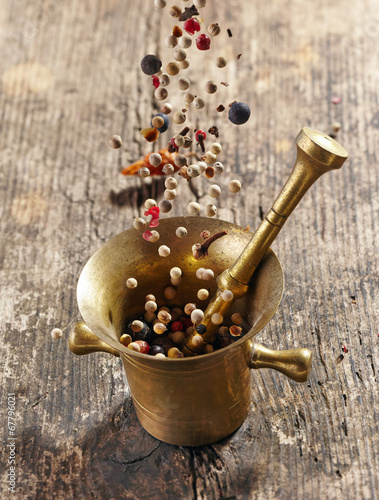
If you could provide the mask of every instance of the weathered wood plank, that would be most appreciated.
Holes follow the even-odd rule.
[[[329,132],[333,120],[343,123],[338,137],[351,155],[343,170],[328,174],[314,186],[273,246],[283,265],[286,283],[284,299],[277,313],[258,339],[270,348],[311,347],[315,358],[309,383],[299,386],[270,371],[253,373],[252,407],[248,419],[236,433],[217,444],[192,449],[167,445],[149,436],[136,420],[120,361],[102,353],[78,359],[69,352],[66,340],[69,329],[78,318],[75,289],[80,270],[92,252],[113,235],[131,226],[132,219],[142,212],[141,202],[147,197],[162,197],[162,182],[122,178],[118,170],[152,149],[137,133],[150,121],[152,109],[156,109],[149,80],[141,77],[139,63],[144,54],[158,52],[166,62],[170,51],[162,44],[173,23],[167,14],[152,8],[152,2],[52,0],[33,3],[4,1],[0,10],[1,48],[0,145],[1,311],[1,400],[5,405],[8,392],[17,393],[17,498],[235,498],[242,499],[291,498],[376,499],[379,491],[378,320],[378,157],[379,121],[377,93],[379,74],[377,68],[379,23],[375,1],[334,2],[294,0],[273,2],[209,1],[203,17],[231,28],[233,36],[215,39],[215,54],[225,53],[231,61],[221,74],[206,66],[195,50],[191,52],[189,75],[199,89],[209,76],[230,82],[208,101],[209,125],[219,125],[226,173],[218,180],[225,194],[219,202],[219,217],[256,228],[289,173],[295,157],[293,141],[303,124]],[[249,102],[254,113],[245,128],[227,127],[215,107],[237,99]],[[183,182],[172,215],[181,215],[193,195]],[[242,194],[234,197],[224,188],[233,176],[244,181]],[[115,132],[125,139],[122,150],[109,149],[106,138]],[[52,341],[50,331],[55,326],[63,328],[64,338]],[[199,186],[200,203],[207,203],[206,182]],[[192,114],[193,126],[203,126],[199,115]],[[1,476],[3,497],[7,498],[5,475]],[[342,104],[332,105],[332,96],[342,96]],[[157,147],[165,146],[166,135]]]

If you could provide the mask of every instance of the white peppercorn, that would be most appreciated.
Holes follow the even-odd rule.
[[[165,43],[168,48],[173,48],[177,45],[178,41],[178,40],[174,35],[170,35],[166,37],[165,42]]]
[[[164,182],[166,188],[169,189],[175,189],[177,186],[177,181],[176,179],[172,177],[168,177],[167,179],[166,177],[165,184]]]
[[[144,178],[149,176],[150,174],[150,170],[146,167],[141,167],[137,172],[140,177]]]
[[[223,321],[223,316],[219,313],[215,313],[211,316],[211,320],[213,324],[220,325]]]
[[[132,342],[127,345],[127,348],[136,352],[140,352],[141,350],[141,349],[140,345],[136,342]]]
[[[196,270],[196,277],[199,279],[203,279],[203,275],[206,270],[205,268],[201,267]]]
[[[150,300],[145,303],[145,310],[148,312],[154,312],[157,308],[157,303],[154,301]]]
[[[180,70],[178,63],[174,62],[169,62],[166,67],[166,71],[169,75],[173,76],[178,74]]]
[[[150,165],[155,166],[153,167],[158,167],[161,163],[162,162],[162,158],[160,154],[158,153],[153,153],[149,155],[149,161]]]
[[[189,48],[192,44],[192,40],[190,36],[186,35],[183,35],[179,40],[179,45],[184,48]]]
[[[163,100],[167,98],[168,94],[168,92],[166,88],[161,86],[157,88],[154,93],[154,97],[159,100]]]
[[[233,300],[233,292],[230,290],[225,290],[221,293],[221,297],[225,302],[229,302]]]
[[[208,217],[214,217],[217,213],[217,207],[213,204],[208,204],[205,209],[205,212]]]
[[[172,105],[169,103],[163,103],[161,107],[161,112],[167,115],[171,113],[172,111]]]
[[[208,189],[208,193],[211,197],[216,198],[220,196],[221,192],[221,189],[219,185],[213,184]]]
[[[146,294],[145,301],[145,302],[150,301],[152,301],[156,302],[156,297],[152,294],[148,294],[147,296]]]
[[[166,164],[162,169],[162,172],[167,175],[172,175],[175,171],[174,166],[170,164]]]
[[[180,48],[179,48],[174,51],[173,55],[176,61],[183,61],[186,59],[187,55],[187,54],[184,49]]]
[[[161,359],[165,359],[166,357],[164,353],[159,352],[153,356],[156,358]]]
[[[215,173],[218,174],[218,175],[223,173],[224,171],[224,165],[220,162],[216,161],[213,166],[215,170]]]
[[[187,206],[187,211],[189,215],[199,215],[201,211],[201,209],[200,205],[196,202],[190,202]]]
[[[134,219],[133,223],[133,227],[138,230],[142,231],[146,229],[147,225],[147,223],[143,218],[139,217],[135,219]]]
[[[187,303],[184,308],[184,313],[188,315],[189,315],[193,312],[192,311],[196,309],[196,304],[192,303]]]
[[[193,164],[188,167],[187,172],[188,174],[191,178],[198,177],[201,173],[200,167],[197,165]]]
[[[196,109],[200,109],[204,108],[205,104],[205,100],[202,97],[198,96],[193,100],[193,105]]]
[[[170,76],[165,73],[163,73],[159,78],[160,85],[165,86],[169,85],[170,81]]]
[[[241,187],[241,182],[237,180],[231,180],[229,183],[228,187],[229,189],[232,193],[236,193],[240,191]]]
[[[165,0],[154,0],[154,4],[157,8],[161,8],[161,9],[165,7],[167,5],[167,1]]]
[[[237,325],[241,325],[244,321],[241,314],[237,312],[238,313],[234,313],[231,317],[232,322]]]
[[[126,285],[128,289],[133,289],[137,287],[138,283],[136,279],[134,278],[130,278],[126,280]]]
[[[209,296],[209,291],[205,289],[201,289],[197,291],[197,296],[199,300],[206,300]]]
[[[145,208],[148,209],[153,208],[151,207],[157,206],[157,204],[155,200],[150,198],[146,200],[144,204]]]
[[[183,146],[185,141],[184,136],[180,134],[178,134],[174,136],[174,140],[177,147],[179,148]]]
[[[164,295],[167,300],[171,300],[175,298],[176,296],[176,289],[171,286],[167,287],[166,287],[164,291]]]
[[[151,123],[152,125],[152,127],[158,128],[158,129],[164,126],[164,120],[162,116],[160,116],[156,115],[158,116],[154,116]]]
[[[196,96],[195,95],[193,92],[188,91],[186,92],[185,92],[183,96],[186,103],[192,103]]]
[[[201,173],[205,172],[206,168],[207,170],[207,164],[203,161],[201,161],[196,164],[199,166]]]
[[[56,340],[62,337],[63,333],[61,329],[57,328],[53,328],[51,332],[51,337]]]
[[[122,140],[120,136],[116,135],[112,135],[109,140],[109,144],[113,149],[117,149],[121,147],[122,145]]]
[[[187,159],[185,155],[179,154],[175,157],[174,161],[175,165],[180,168],[181,167],[187,165]]]
[[[184,60],[179,62],[178,65],[179,63],[179,68],[182,69],[186,69],[190,66],[190,62],[187,57],[187,59]]]
[[[216,66],[220,68],[224,68],[227,64],[227,60],[223,57],[218,57],[216,60]]]
[[[175,189],[169,190],[171,189],[166,189],[164,192],[164,198],[167,200],[172,200],[176,198],[177,194],[177,193]]]
[[[162,245],[158,248],[158,252],[159,256],[164,257],[168,257],[170,255],[170,251],[171,252],[169,247],[165,245]]]
[[[182,281],[182,277],[178,278],[171,278],[171,284],[174,286],[178,286]]]
[[[153,242],[157,242],[160,238],[160,235],[156,230],[152,230],[151,233],[150,242],[155,243]]]
[[[213,154],[217,155],[221,153],[222,149],[221,145],[218,143],[212,143],[210,149],[210,150]]]
[[[190,84],[190,80],[186,78],[183,77],[178,79],[177,84],[179,88],[179,89],[183,90],[187,90],[189,88]]]
[[[210,269],[204,269],[203,273],[202,274],[202,279],[208,281],[214,278],[214,272]]]
[[[173,206],[170,200],[166,199],[165,199],[161,201],[159,207],[160,205],[160,211],[163,213],[168,213],[172,210]]]
[[[194,3],[195,7],[200,8],[201,8],[205,7],[206,3],[206,0],[194,0]]]
[[[178,18],[182,12],[182,9],[179,7],[175,5],[171,7],[169,12],[172,17]]]
[[[218,23],[213,23],[208,26],[207,31],[210,36],[216,36],[220,34],[221,29]]]
[[[213,164],[216,160],[217,159],[216,155],[211,152],[212,151],[207,151],[204,156],[203,158],[206,163],[209,164]]]
[[[187,236],[188,232],[186,228],[184,227],[178,227],[175,232],[176,236],[180,238]]]
[[[135,320],[131,323],[131,327],[132,331],[137,333],[141,331],[143,329],[144,325],[145,324],[141,321],[139,320]]]
[[[191,313],[191,321],[195,324],[199,324],[204,318],[204,312],[200,309],[194,309]]]
[[[174,123],[179,124],[181,124],[185,122],[186,120],[186,116],[184,112],[179,111],[174,113],[173,118]]]
[[[213,81],[207,81],[205,85],[205,91],[210,94],[212,94],[216,92],[217,90],[217,84]]]
[[[170,276],[173,278],[180,278],[182,275],[182,270],[178,267],[173,267],[170,271]]]

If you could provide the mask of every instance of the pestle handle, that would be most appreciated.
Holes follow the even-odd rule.
[[[271,208],[245,248],[232,266],[218,277],[218,290],[206,309],[203,323],[208,329],[202,337],[203,343],[193,342],[196,331],[191,334],[186,341],[183,352],[185,356],[193,356],[201,353],[205,345],[214,335],[219,327],[211,322],[212,315],[217,312],[225,316],[235,300],[242,297],[247,293],[252,275],[289,216],[308,190],[319,177],[328,171],[340,168],[349,156],[346,150],[335,140],[323,133],[305,126],[296,138],[297,156],[295,164],[285,185]],[[222,301],[221,294],[224,289],[232,290],[234,297],[233,301],[229,302]]]

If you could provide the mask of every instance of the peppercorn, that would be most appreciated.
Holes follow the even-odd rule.
[[[216,66],[219,68],[224,68],[227,64],[227,60],[223,57],[218,57],[216,60]]]
[[[154,0],[154,5],[158,8],[162,9],[163,8],[167,5],[167,1],[165,0]]]
[[[332,125],[332,129],[333,133],[337,134],[341,128],[341,126],[342,126],[340,122],[333,122]]]
[[[184,167],[181,167],[178,173],[178,175],[179,175],[187,180],[190,180],[190,178],[188,174],[187,173],[187,166],[182,166]]]
[[[187,206],[187,211],[189,215],[199,215],[201,210],[201,206],[196,202],[190,202]]]
[[[196,40],[196,45],[198,49],[203,51],[208,50],[209,50],[211,42],[211,39],[205,34],[200,34]]]
[[[162,213],[168,213],[172,210],[173,206],[171,202],[167,199],[165,199],[161,201],[159,207],[160,205],[160,211],[161,209]]]
[[[184,36],[180,38],[179,43],[180,46],[184,48],[189,48],[192,44],[192,40],[189,36],[185,35]]]
[[[62,337],[63,333],[61,329],[57,328],[53,328],[51,332],[51,337],[56,340]]]
[[[200,24],[196,19],[192,18],[184,22],[183,26],[186,31],[191,35],[192,35],[196,32],[200,31],[201,27],[200,28]]]
[[[184,307],[184,313],[188,315],[190,315],[196,308],[196,304],[192,303],[187,303]]]
[[[146,221],[142,218],[138,217],[139,218],[134,219],[133,223],[133,227],[138,230],[145,230],[145,229],[147,225]]]
[[[178,149],[183,146],[184,142],[184,137],[182,135],[178,134],[173,138],[174,140],[175,145]]]
[[[162,158],[160,154],[158,153],[153,153],[149,155],[149,161],[150,165],[155,166],[153,167],[158,167],[161,163],[162,162]]]
[[[172,333],[171,333],[170,337],[174,343],[179,344],[183,341],[185,337],[185,333],[182,331],[177,331]]]
[[[165,245],[161,245],[158,249],[158,254],[162,257],[168,257],[170,253],[171,252],[169,247]]]
[[[219,197],[221,193],[221,189],[218,185],[214,184],[215,185],[211,185],[208,189],[208,193],[211,197],[215,198]]]
[[[166,188],[171,190],[176,188],[177,186],[177,181],[176,179],[172,177],[168,177],[165,181],[165,183],[164,183]]]
[[[205,176],[209,179],[213,178],[215,174],[215,170],[214,167],[210,166],[208,166],[205,170]]]
[[[182,167],[186,165],[187,163],[187,159],[184,155],[180,154],[179,154],[175,157],[174,162],[177,167]]]
[[[141,167],[137,172],[140,177],[144,178],[149,176],[150,174],[150,170],[146,167]]]
[[[150,301],[150,300],[156,302],[156,299],[154,295],[152,294],[148,294],[147,296],[146,294],[145,301],[145,302]]]
[[[217,213],[217,207],[213,204],[208,204],[205,209],[205,212],[208,217],[214,217]]]
[[[158,129],[158,130],[164,125],[164,121],[163,117],[159,115],[155,115],[152,119],[152,123],[151,121],[152,126]]]
[[[150,300],[145,303],[145,310],[148,312],[154,312],[157,308],[157,303],[154,301]]]
[[[176,198],[177,194],[176,190],[174,189],[171,190],[167,189],[164,192],[164,198],[167,200],[174,200]]]
[[[185,60],[187,56],[186,51],[180,48],[178,49],[176,49],[173,54],[175,59],[175,60],[180,62]]]
[[[162,172],[167,175],[170,175],[174,173],[175,171],[174,167],[170,164],[167,164],[162,168]]]
[[[203,275],[206,270],[205,268],[201,267],[197,269],[195,274],[198,279],[203,279]]]
[[[195,329],[198,334],[203,335],[206,333],[207,329],[207,328],[204,324],[200,324],[198,325],[197,325]]]
[[[132,337],[128,334],[123,334],[120,338],[120,343],[125,346],[127,347],[132,341]]]
[[[204,312],[200,309],[194,309],[191,313],[191,321],[195,324],[199,324],[204,318]]]
[[[194,3],[195,7],[200,8],[201,8],[205,7],[206,3],[206,0],[194,0]]]
[[[145,312],[144,317],[145,321],[148,323],[152,323],[156,318],[156,316],[154,312]]]
[[[218,175],[223,173],[224,171],[224,167],[222,163],[220,162],[215,162],[213,166],[215,170],[215,173],[218,174]]]
[[[214,351],[214,347],[210,344],[207,344],[204,349],[204,354],[208,354],[213,352]]]
[[[171,113],[172,111],[172,105],[169,103],[164,103],[161,108],[161,111],[162,113],[167,115]]]
[[[217,155],[221,153],[222,149],[221,145],[218,143],[212,143],[210,149],[213,154]]]
[[[156,89],[154,93],[154,97],[159,100],[163,100],[167,98],[168,94],[168,92],[166,88],[164,87],[160,87]]]
[[[229,189],[232,193],[236,193],[240,191],[241,187],[241,182],[237,180],[231,180],[229,183],[228,187]]]
[[[159,353],[160,354],[165,358],[164,351],[163,347],[162,347],[158,345],[152,345],[149,350],[148,354],[152,356],[158,357]]]
[[[161,61],[157,56],[149,54],[149,55],[144,56],[144,57],[141,62],[141,68],[144,73],[150,76],[155,74],[158,73],[162,65]]]
[[[134,278],[129,278],[126,282],[126,284],[127,288],[132,289],[136,288],[138,284],[137,280]]]
[[[193,141],[192,140],[189,136],[184,136],[184,141],[183,148],[189,148],[191,145]]]
[[[136,342],[132,342],[128,344],[127,347],[129,349],[136,352],[140,352],[141,350],[141,346]]]
[[[151,232],[150,242],[152,242],[152,243],[156,242],[160,239],[160,235],[157,231],[153,230]]]
[[[213,81],[208,81],[205,85],[205,91],[210,94],[212,94],[216,92],[217,90],[217,84]]]
[[[204,161],[208,164],[213,164],[216,160],[217,158],[215,154],[210,151],[207,151],[204,156]]]
[[[208,26],[207,31],[210,36],[216,36],[220,34],[221,29],[218,23],[213,23]]]
[[[190,104],[191,103],[192,103],[196,96],[195,95],[195,94],[189,91],[187,92],[185,92],[183,96],[186,103]]]
[[[173,48],[177,45],[178,41],[177,37],[173,35],[168,35],[165,40],[165,43],[168,48]]]
[[[177,82],[178,87],[182,90],[186,90],[188,89],[190,85],[190,81],[186,78],[179,78]]]
[[[178,227],[175,232],[176,236],[180,238],[187,236],[188,233],[186,228],[184,227]]]
[[[200,347],[203,343],[204,342],[202,336],[198,334],[197,334],[192,337],[192,344],[196,347]]]
[[[219,313],[215,313],[211,316],[211,320],[213,324],[220,325],[223,321],[223,316]]]
[[[167,329],[166,325],[165,324],[161,322],[158,322],[154,324],[153,329],[156,334],[160,335],[164,333]]]
[[[173,278],[177,279],[181,277],[182,275],[182,270],[178,267],[173,267],[170,271],[170,276]]]
[[[215,109],[219,112],[223,112],[225,109],[225,107],[221,104]]]
[[[229,110],[228,117],[230,121],[234,124],[239,125],[243,124],[247,122],[250,116],[251,112],[249,107],[247,104],[240,102],[234,102],[230,108]]]
[[[113,149],[117,149],[121,147],[122,145],[122,140],[120,136],[116,135],[112,135],[109,140],[109,144]]]
[[[168,350],[167,356],[170,358],[176,359],[183,358],[184,356],[182,352],[177,348],[176,347],[172,347],[172,348]]]
[[[179,112],[179,111],[174,113],[173,118],[174,123],[179,124],[181,124],[185,122],[186,120],[186,116],[183,112]]]
[[[181,15],[182,11],[183,10],[179,7],[175,5],[171,7],[169,12],[171,16],[177,18]]]
[[[190,66],[190,62],[188,58],[182,61],[179,61],[178,64],[180,69],[186,69]]]
[[[196,164],[199,166],[201,173],[205,172],[205,171],[207,168],[207,166],[205,162],[203,161],[201,161]]]
[[[204,269],[203,273],[202,274],[202,279],[208,281],[214,278],[214,272],[210,269]]]
[[[236,325],[232,325],[229,329],[229,332],[233,337],[237,337],[241,336],[242,332],[242,328],[241,327]]]
[[[199,300],[206,300],[209,296],[209,291],[205,289],[201,289],[197,292],[197,296]]]
[[[233,292],[229,290],[225,289],[221,294],[221,298],[226,302],[229,302],[233,300]]]
[[[200,109],[204,108],[205,104],[205,102],[203,98],[199,96],[197,98],[196,96],[194,100],[193,101],[193,105],[196,109]]]
[[[190,165],[187,169],[187,171],[188,175],[192,178],[200,176],[201,172],[200,167],[197,166],[199,165]]]

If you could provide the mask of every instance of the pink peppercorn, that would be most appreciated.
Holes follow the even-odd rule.
[[[198,130],[195,135],[197,141],[204,140],[206,139],[206,133],[204,131],[200,130]]]
[[[147,354],[149,352],[150,348],[149,344],[145,341],[141,340],[136,340],[135,343],[137,343],[140,347],[140,353]]]
[[[209,50],[211,41],[207,34],[201,34],[196,40],[196,45],[199,50]]]
[[[152,218],[149,224],[149,227],[157,227],[159,224],[159,214],[160,210],[159,207],[155,206],[154,206],[145,211],[144,214],[146,216],[150,215],[153,217]]]
[[[152,82],[153,86],[157,89],[160,85],[160,82],[158,77],[154,75],[152,77]]]
[[[196,32],[200,31],[200,24],[196,19],[192,18],[184,22],[183,26],[186,31],[191,35],[192,35]]]
[[[178,321],[176,321],[172,323],[171,327],[171,331],[174,332],[179,331],[183,331],[183,326],[182,322]]]

